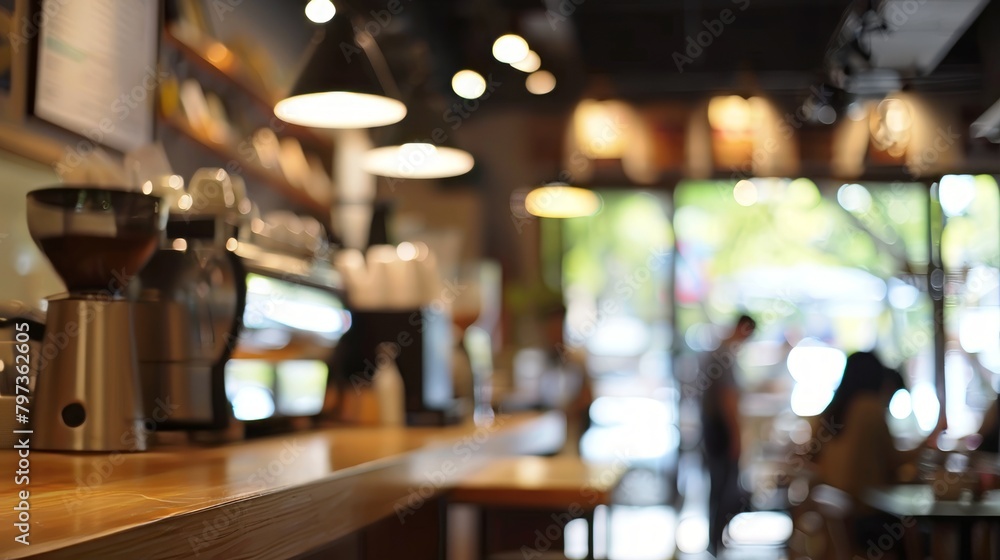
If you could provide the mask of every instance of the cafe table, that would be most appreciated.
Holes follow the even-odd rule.
[[[904,526],[911,526],[915,523],[924,522],[931,526],[932,556],[936,559],[973,559],[972,534],[973,525],[981,522],[988,523],[992,531],[1000,525],[1000,490],[985,492],[980,500],[962,499],[937,499],[931,484],[904,484],[885,487],[869,491],[864,498],[865,503],[877,510],[900,518]],[[957,552],[949,547],[949,536],[957,528],[959,539]],[[884,550],[878,542],[873,542],[874,548]]]

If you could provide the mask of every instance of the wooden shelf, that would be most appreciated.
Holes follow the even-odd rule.
[[[251,84],[238,59],[234,59],[229,70],[225,70],[210,61],[206,55],[174,35],[169,29],[164,29],[163,34],[164,43],[197,66],[202,70],[210,73],[242,91],[255,102],[266,108],[273,108],[276,100],[256,86]]]
[[[272,95],[253,83],[239,60],[234,57],[229,69],[223,69],[215,64],[202,52],[177,37],[168,29],[163,30],[163,43],[175,51],[202,71],[225,83],[240,92],[257,106],[261,113],[269,119],[274,116],[273,110],[277,100]],[[331,152],[334,146],[331,137],[314,129],[288,123],[283,123],[289,134],[314,143],[318,147]]]
[[[235,162],[239,164],[244,175],[251,179],[255,179],[277,194],[306,211],[324,223],[328,223],[330,216],[330,207],[322,202],[317,200],[305,191],[293,185],[275,171],[263,167],[259,162],[250,160],[244,157],[232,146],[218,143],[204,137],[179,118],[172,118],[158,115],[158,121],[180,135],[186,138],[220,160],[224,168],[228,162]]]
[[[499,415],[496,425],[478,428],[470,424],[441,428],[343,427],[295,433],[219,447],[159,447],[144,453],[99,454],[30,452],[30,486],[16,486],[13,475],[0,480],[0,493],[12,498],[25,489],[30,492],[30,547],[13,541],[15,529],[8,521],[0,545],[0,557],[95,558],[219,559],[224,558],[264,559],[297,557],[370,526],[388,517],[394,521],[401,507],[417,508],[422,501],[435,499],[499,455],[551,453],[563,445],[566,419],[558,412]],[[0,464],[11,473],[17,471],[18,451],[4,448],[0,453]]]

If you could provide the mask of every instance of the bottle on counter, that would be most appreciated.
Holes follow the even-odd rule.
[[[403,380],[395,360],[391,344],[380,344],[377,350],[377,368],[373,378],[373,388],[378,405],[380,424],[384,426],[405,426],[405,402]]]

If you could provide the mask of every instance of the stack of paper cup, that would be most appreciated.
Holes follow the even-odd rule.
[[[419,308],[441,297],[442,287],[434,256],[424,244],[404,242],[398,246],[388,245],[376,245],[369,248],[365,256],[355,249],[345,249],[338,252],[334,259],[334,265],[344,279],[352,305],[357,309],[373,309],[394,310]]]

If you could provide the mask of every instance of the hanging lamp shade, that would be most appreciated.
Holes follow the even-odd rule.
[[[408,179],[424,179],[454,177],[468,172],[474,167],[474,158],[470,153],[456,147],[451,136],[452,129],[443,122],[444,107],[440,107],[427,94],[418,98],[405,118],[397,125],[384,131],[376,141],[377,147],[367,152],[362,161],[362,168],[370,174],[388,177]]]
[[[596,193],[589,189],[571,186],[564,183],[551,183],[536,188],[529,192],[524,201],[525,208],[527,212],[537,217],[552,218],[571,218],[591,216],[599,212],[603,204],[601,197]]]
[[[328,25],[307,64],[288,96],[276,104],[274,111],[277,117],[289,123],[311,127],[344,129],[377,127],[395,123],[404,118],[407,112],[385,58],[373,37],[360,25],[353,26],[350,18],[339,13]]]

